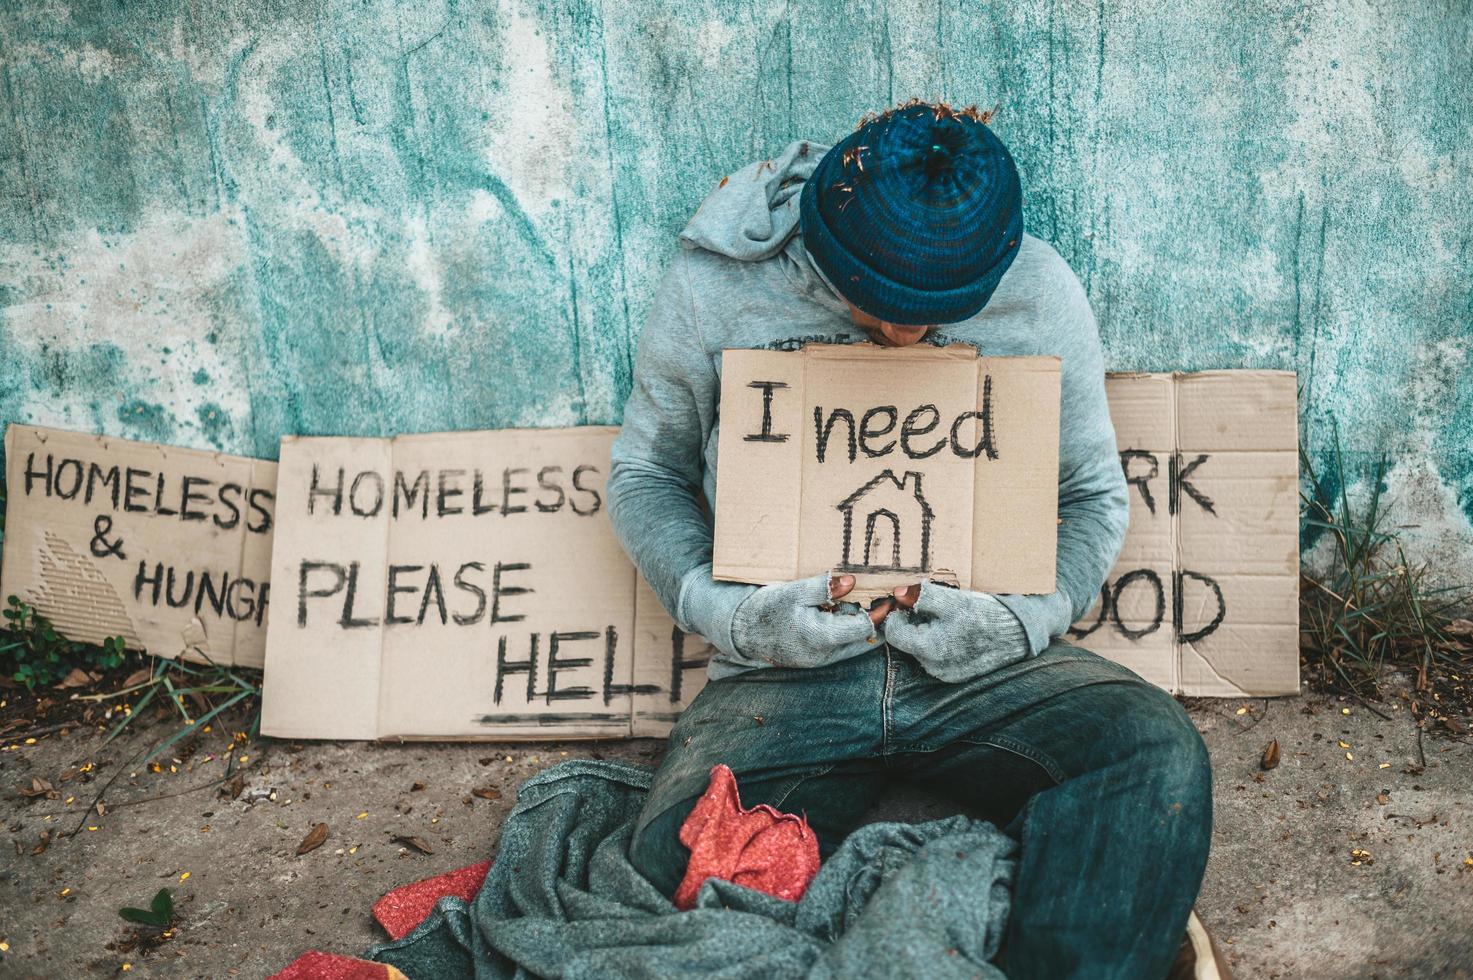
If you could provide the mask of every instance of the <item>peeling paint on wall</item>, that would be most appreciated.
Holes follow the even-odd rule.
[[[742,6],[677,2],[386,0],[195,5],[81,1],[9,4],[0,15],[0,417],[272,457],[281,433],[373,434],[477,427],[617,423],[630,385],[633,342],[677,229],[719,177],[800,137],[833,143],[864,113],[913,95],[1001,106],[994,123],[1023,170],[1028,227],[1064,253],[1089,289],[1113,370],[1290,367],[1298,372],[1310,452],[1323,460],[1335,426],[1358,468],[1386,451],[1401,521],[1419,526],[1423,555],[1466,570],[1473,559],[1473,52],[1473,15],[1462,0],[1406,5],[1387,2],[1116,4],[1028,0],[1001,6],[941,0]]]

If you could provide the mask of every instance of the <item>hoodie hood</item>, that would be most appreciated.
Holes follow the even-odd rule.
[[[791,141],[777,157],[752,162],[724,178],[708,193],[677,238],[684,248],[701,249],[742,261],[762,261],[782,254],[784,269],[800,291],[840,313],[847,311],[845,301],[803,248],[800,227],[800,191],[829,147],[811,140]]]
[[[705,198],[679,235],[680,243],[687,248],[700,248],[744,261],[757,261],[769,258],[779,252],[799,225],[799,192],[829,147],[810,141],[792,141],[777,157],[753,162],[725,177]]]

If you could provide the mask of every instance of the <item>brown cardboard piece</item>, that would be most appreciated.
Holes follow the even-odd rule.
[[[662,736],[704,679],[704,640],[681,636],[622,551],[606,517],[604,483],[615,428],[590,427],[552,430],[508,430],[401,436],[393,439],[284,438],[278,487],[281,528],[272,565],[280,583],[269,633],[262,729],[268,735],[297,738],[415,738],[490,739]]]
[[[856,575],[855,599],[871,598],[926,576],[989,592],[1046,593],[1054,590],[1057,489],[1060,365],[1057,358],[979,358],[969,345],[893,349],[859,345],[808,345],[798,352],[732,350],[724,351],[713,576],[719,579],[763,584],[800,578],[832,570]]]
[[[14,594],[34,606],[69,638],[95,643],[121,635],[129,647],[158,655],[258,668],[264,661],[276,464],[267,461],[11,423],[5,433],[8,497],[0,597]]]
[[[1070,640],[1120,662],[1170,691],[1199,696],[1277,695],[1298,692],[1298,482],[1296,380],[1292,371],[1215,371],[1195,374],[1111,375],[1106,381],[1112,416],[1130,495],[1131,522],[1122,553],[1094,607],[1071,631]]]
[[[94,642],[116,634],[149,651],[267,668],[263,732],[281,737],[475,739],[662,736],[703,685],[710,644],[679,631],[619,548],[602,507],[613,428],[472,432],[377,439],[287,438],[277,463],[11,424],[6,434],[9,511],[0,589],[36,604],[67,635]],[[1267,695],[1297,691],[1297,468],[1294,376],[1283,372],[1230,371],[1191,375],[1112,375],[1106,383],[1130,495],[1131,527],[1101,603],[1076,625],[1073,641],[1128,665],[1165,689],[1199,695]],[[723,401],[717,543],[747,576],[792,579],[795,563],[822,553],[799,529],[841,513],[814,488],[829,480],[818,461],[812,407],[791,396],[812,390],[826,408],[852,406],[857,453],[850,463],[845,421],[836,422],[824,458],[843,462],[845,482],[873,479],[890,457],[863,454],[885,444],[884,419],[863,428],[862,393],[897,407],[896,441],[908,413],[890,367],[909,352],[852,350],[861,367],[825,377],[833,353],[726,352],[725,383],[742,389]],[[1001,556],[1036,532],[1053,538],[1057,462],[1057,362],[1047,359],[975,359],[969,351],[922,349],[936,411],[981,412],[990,376],[997,460],[949,460],[926,487],[947,485],[973,516],[974,536],[940,545],[960,584],[1005,592]],[[732,496],[732,487],[754,484],[747,434],[792,436],[755,444],[775,462],[760,482],[787,505],[764,514],[757,491]],[[949,434],[950,420],[926,431],[928,414],[911,425],[913,447]],[[1014,443],[1004,404],[1033,420]],[[957,430],[960,445],[983,437],[965,418]],[[965,526],[955,510],[933,517],[938,528]],[[1013,444],[1040,449],[1010,469]],[[765,390],[753,381],[777,382],[763,429]],[[1052,562],[1029,590],[1052,589]],[[268,616],[259,603],[274,579]]]

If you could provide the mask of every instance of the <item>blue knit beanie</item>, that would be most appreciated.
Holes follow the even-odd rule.
[[[858,309],[885,322],[913,325],[959,322],[982,310],[1019,249],[1023,233],[1020,180],[1010,153],[973,108],[965,110],[913,101],[868,121],[826,153],[801,191],[800,216],[804,246],[835,287]]]

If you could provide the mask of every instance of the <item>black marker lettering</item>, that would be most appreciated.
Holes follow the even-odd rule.
[[[262,499],[274,503],[274,492],[263,488],[255,488],[248,491],[247,498],[250,511],[260,516],[259,521],[252,523],[248,518],[246,526],[247,531],[254,533],[264,533],[272,527],[272,514],[260,503]]]
[[[321,476],[318,464],[312,464],[308,494],[308,506],[307,511],[309,515],[315,513],[317,497],[325,497],[331,500],[331,510],[334,515],[340,515],[343,496],[344,468],[338,467],[336,473],[336,483],[331,488],[325,489],[321,486]]]
[[[509,502],[514,495],[527,493],[527,488],[523,486],[512,486],[512,478],[514,474],[527,474],[528,470],[524,468],[508,468],[503,471],[503,488],[501,510],[503,517],[515,513],[521,513],[527,510],[526,505],[513,505]]]
[[[540,498],[535,501],[535,506],[539,512],[552,513],[561,509],[566,499],[566,494],[560,485],[556,482],[548,482],[548,475],[553,474],[560,474],[563,469],[559,466],[545,466],[538,471],[537,481],[540,488],[556,493],[555,502],[551,503],[545,503]]]
[[[843,420],[846,425],[848,459],[851,463],[855,461],[857,453],[854,419],[851,413],[845,409],[834,409],[825,423],[821,407],[814,406],[814,422],[817,433],[816,448],[817,460],[820,464],[825,461],[829,439],[836,421]]]
[[[505,615],[501,614],[501,600],[503,596],[512,596],[532,593],[532,589],[528,587],[503,585],[502,580],[503,572],[528,571],[532,566],[528,563],[507,563],[497,562],[493,571],[492,602],[489,623],[493,625],[502,622],[517,622],[525,619],[525,614]]]
[[[464,491],[455,480],[465,475],[465,471],[458,469],[440,470],[437,476],[436,510],[439,517],[464,513],[464,509],[462,505],[448,506],[447,501],[452,498],[462,496]]]
[[[1150,513],[1155,514],[1155,500],[1150,488],[1150,481],[1159,475],[1159,462],[1154,454],[1141,450],[1126,450],[1119,453],[1122,469],[1127,485],[1137,487],[1143,501],[1147,506]],[[1149,462],[1149,471],[1143,474],[1132,472],[1132,462],[1139,461]]]
[[[74,499],[81,491],[84,479],[84,471],[80,460],[72,459],[63,459],[56,468],[52,483],[52,487],[56,495],[61,499],[68,500]],[[63,476],[69,466],[74,467],[75,479],[71,482],[69,490],[64,489]]]
[[[400,512],[400,500],[404,500],[404,507],[406,511],[413,508],[416,500],[420,500],[421,517],[427,519],[429,500],[429,475],[427,471],[420,471],[412,486],[406,484],[403,472],[395,470],[395,486],[392,510],[393,516],[398,517]]]
[[[1180,508],[1180,496],[1183,491],[1195,501],[1207,512],[1215,516],[1214,502],[1199,491],[1188,479],[1198,466],[1210,459],[1208,454],[1198,454],[1189,464],[1183,465],[1181,453],[1174,453],[1170,460],[1169,471],[1169,513],[1174,514],[1178,513]]]
[[[416,624],[420,626],[424,624],[432,593],[434,594],[441,624],[445,625],[448,621],[446,603],[438,565],[432,563],[429,567],[429,574],[420,606]]]
[[[1121,577],[1113,587],[1111,598],[1112,619],[1118,631],[1127,638],[1135,640],[1154,632],[1161,626],[1165,612],[1165,600],[1163,584],[1159,576],[1151,569],[1136,569]],[[1154,592],[1154,611],[1150,621],[1141,628],[1128,627],[1123,622],[1120,615],[1121,597],[1126,589],[1137,581],[1144,581]]]
[[[572,478],[572,483],[575,490],[589,495],[592,499],[592,503],[581,509],[576,501],[571,501],[571,506],[574,513],[583,516],[589,516],[597,514],[600,510],[602,505],[602,498],[597,489],[583,485],[582,479],[587,474],[598,475],[600,471],[596,466],[585,464],[575,468]]]
[[[559,690],[557,686],[557,673],[589,666],[593,663],[592,657],[574,658],[559,658],[559,647],[570,641],[597,640],[601,635],[595,631],[577,631],[575,632],[553,632],[550,638],[547,686],[544,693],[545,703],[550,704],[556,700],[582,700],[592,698],[594,694],[593,690],[585,686],[581,686]]]
[[[177,511],[165,508],[162,501],[166,480],[165,474],[159,473],[156,480],[156,486],[154,506],[155,513],[160,516],[177,516]]]
[[[494,704],[502,704],[504,679],[508,674],[525,673],[527,677],[525,701],[530,704],[536,697],[535,690],[539,635],[535,632],[530,635],[530,654],[527,660],[510,662],[507,658],[507,636],[498,636],[497,653],[497,673],[494,691]]]
[[[328,562],[303,560],[299,566],[299,600],[297,622],[299,628],[305,628],[307,624],[307,599],[312,598],[325,598],[335,595],[344,588],[346,576],[344,568],[339,564]],[[308,579],[311,574],[320,571],[330,571],[334,578],[333,584],[326,588],[308,589]]]
[[[910,459],[926,459],[940,452],[947,445],[947,440],[943,437],[928,449],[916,449],[911,444],[912,438],[930,433],[939,426],[941,418],[940,413],[935,405],[927,404],[918,407],[908,414],[902,425],[900,440],[902,451]],[[923,413],[929,413],[930,421],[923,426],[917,423]]]
[[[772,407],[773,393],[775,389],[785,389],[789,387],[786,383],[773,381],[754,381],[748,383],[748,387],[763,390],[763,415],[760,433],[744,435],[744,441],[761,442],[786,442],[789,438],[789,434],[775,434],[772,430]]]
[[[256,602],[255,619],[255,624],[260,627],[263,624],[264,618],[269,602],[270,582],[264,582],[260,584]]]
[[[240,508],[237,500],[228,498],[238,498],[243,490],[238,484],[232,483],[222,484],[217,497],[218,501],[228,509],[231,515],[228,520],[222,521],[218,513],[213,516],[213,522],[222,529],[229,530],[234,528],[239,523],[241,516]]]
[[[397,583],[398,576],[401,572],[408,573],[422,571],[424,566],[418,565],[389,565],[387,576],[387,591],[385,615],[385,625],[401,625],[413,622],[413,618],[409,616],[395,616],[395,604],[397,595],[416,591],[416,586],[402,586]]]
[[[1216,580],[1208,576],[1188,570],[1180,570],[1174,573],[1173,622],[1177,640],[1184,643],[1192,643],[1202,639],[1216,631],[1225,618],[1226,609],[1222,589]],[[1185,632],[1183,628],[1184,592],[1184,584],[1188,577],[1206,585],[1212,592],[1216,602],[1217,609],[1215,615],[1207,625],[1193,631]]]
[[[605,629],[605,647],[603,689],[603,702],[605,706],[609,705],[614,697],[632,694],[657,694],[661,689],[656,685],[614,684],[614,677],[618,644],[618,635],[614,626],[610,625]]]
[[[147,497],[147,487],[135,486],[134,480],[135,476],[141,479],[146,480],[152,475],[150,471],[128,467],[126,471],[123,509],[128,512],[142,513],[147,511],[147,507],[143,505],[135,505],[133,501],[135,497]]]
[[[223,617],[225,613],[225,596],[228,592],[230,577],[228,572],[223,573],[219,591],[217,591],[215,583],[208,570],[201,572],[198,590],[195,597],[194,610],[197,617],[201,611],[204,603],[208,600],[216,616]]]
[[[894,430],[898,420],[898,410],[893,406],[878,406],[869,409],[861,418],[859,429],[859,446],[867,457],[874,458],[883,456],[892,451],[896,443],[893,439],[876,449],[869,444],[871,439],[885,436]],[[883,428],[875,429],[871,427],[871,420],[878,416],[885,416],[887,420]]]
[[[484,489],[483,476],[481,469],[475,469],[474,474],[472,504],[472,515],[478,516],[495,511],[496,507],[494,503],[482,505]]]
[[[52,490],[52,480],[54,465],[53,456],[49,453],[46,458],[46,465],[44,470],[35,470],[34,463],[36,456],[35,452],[31,452],[28,456],[24,476],[25,496],[31,496],[33,491],[33,483],[38,478],[43,478],[44,484],[45,496],[51,496]]]
[[[353,613],[357,590],[360,562],[354,561],[349,564],[347,575],[346,595],[339,624],[341,628],[348,629],[366,628],[379,625],[379,621],[376,617],[362,618],[354,618]]]
[[[350,512],[357,516],[369,518],[376,517],[381,511],[384,501],[386,487],[382,475],[373,470],[367,470],[359,473],[354,479],[349,490],[348,497]],[[371,503],[364,505],[359,491],[368,480],[372,485]]]
[[[470,614],[456,613],[453,618],[457,625],[468,625],[478,622],[485,613],[487,600],[485,591],[479,586],[464,579],[465,572],[469,569],[484,571],[486,566],[480,562],[468,562],[460,567],[454,576],[453,583],[456,588],[473,594],[476,598],[476,604],[474,612]]]
[[[195,492],[194,487],[198,486],[205,487],[213,485],[213,480],[201,477],[185,476],[182,480],[182,494],[180,516],[183,521],[205,521],[208,515],[202,511],[191,509],[191,503],[196,501],[203,502],[210,502],[211,496]]]
[[[133,593],[135,602],[141,598],[144,587],[148,585],[152,585],[152,593],[150,604],[154,606],[158,606],[163,578],[163,566],[161,562],[156,563],[153,575],[147,575],[147,562],[140,560],[137,574],[135,578]]]
[[[113,509],[118,509],[121,485],[121,476],[120,469],[116,464],[105,471],[95,463],[89,464],[87,489],[85,499],[88,504],[92,502],[95,492],[95,487],[99,479],[104,488],[111,488],[110,498]]]
[[[243,621],[251,619],[254,613],[255,601],[248,595],[253,587],[251,580],[242,577],[230,580],[224,591],[224,601],[226,612],[231,618],[237,621]],[[241,590],[247,592],[247,596],[239,601],[244,603],[243,607],[237,604],[238,594]],[[225,578],[229,579],[228,572]]]
[[[1110,595],[1111,597],[1109,582],[1102,584],[1100,591],[1099,613],[1094,623],[1086,629],[1081,630],[1071,625],[1069,632],[1072,637],[1079,638],[1085,638],[1097,631],[1108,620],[1111,608]]]
[[[176,577],[176,569],[171,565],[167,570],[166,583],[164,593],[167,605],[174,608],[182,608],[186,606],[193,592],[195,575],[194,571],[190,570],[183,584],[183,594],[176,600],[174,593],[174,588]]]
[[[678,704],[682,699],[684,671],[692,669],[705,668],[710,657],[685,659],[685,647],[687,636],[678,626],[673,626],[671,633],[672,654],[671,663],[671,678],[669,692],[670,704]]]

